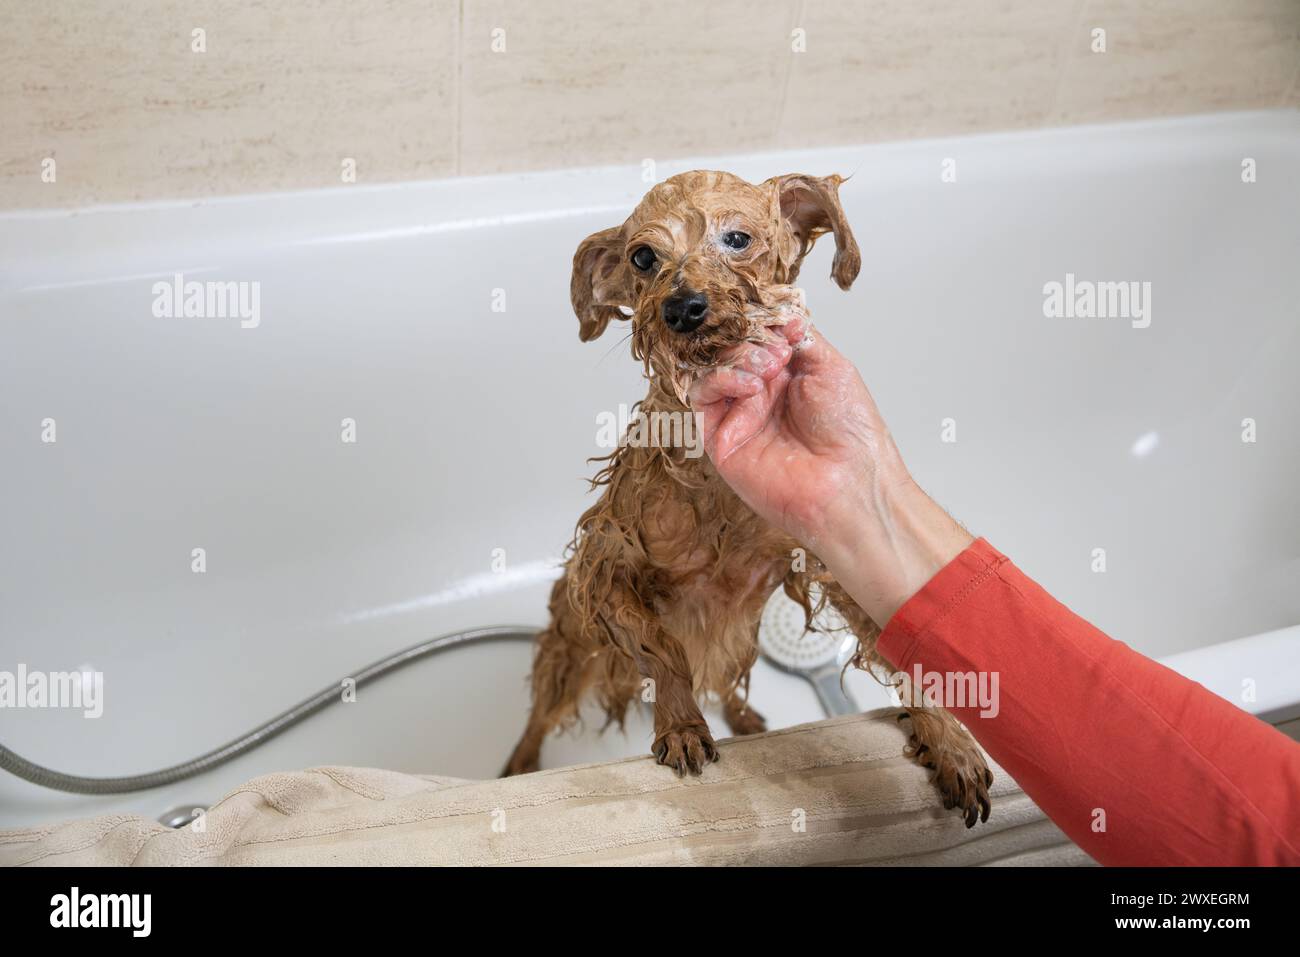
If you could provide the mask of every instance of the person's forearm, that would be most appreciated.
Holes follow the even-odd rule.
[[[898,609],[973,541],[973,537],[936,504],[915,483],[900,466],[879,470],[842,498],[827,517],[815,549],[839,582],[868,614],[883,627]]]
[[[790,348],[772,358],[761,381],[718,369],[691,387],[708,453],[724,478],[750,506],[815,552],[858,605],[884,628],[875,649],[900,671],[922,670],[920,693],[929,696],[936,674],[942,688],[969,689],[974,679],[977,699],[994,698],[993,707],[956,700],[939,700],[1063,830],[1102,863],[1300,863],[1300,746],[1197,685],[1111,640],[1051,598],[982,540],[976,541],[913,483],[861,378],[848,362],[815,332],[790,323],[786,328]]]
[[[942,702],[968,727],[983,747],[1066,834],[1103,865],[1189,865],[1300,864],[1300,744],[1189,680],[1113,640],[1063,606],[981,538],[959,554],[893,614],[877,645],[882,656],[910,676],[985,676],[984,687],[996,689],[994,707],[972,702]]]

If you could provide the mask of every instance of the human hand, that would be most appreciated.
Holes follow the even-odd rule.
[[[857,497],[866,485],[910,481],[892,439],[857,369],[814,329],[801,302],[792,298],[775,317],[784,324],[768,327],[765,341],[735,347],[719,365],[693,383],[689,399],[699,418],[706,451],[720,475],[761,516],[811,546],[824,538],[838,502]]]
[[[782,306],[781,324],[768,326],[763,342],[739,345],[692,385],[689,401],[697,415],[706,451],[719,474],[759,516],[779,527],[818,554],[853,597],[880,625],[973,539],[920,489],[908,472],[875,403],[856,368],[812,327],[805,310],[798,301]]]

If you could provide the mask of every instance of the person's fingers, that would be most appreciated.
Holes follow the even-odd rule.
[[[789,321],[782,326],[777,328],[786,343],[792,347],[797,346],[805,337],[807,332],[812,326],[806,313],[793,314]]]
[[[809,323],[803,330],[803,336],[791,345],[793,353],[790,363],[791,369],[799,375],[814,375],[846,362],[842,355]]]
[[[718,359],[716,368],[731,368],[753,373],[767,379],[775,375],[777,371],[787,363],[791,354],[791,347],[785,339],[776,335],[770,335],[761,343],[747,342],[731,348],[721,354]]]
[[[710,437],[716,434],[722,422],[735,411],[732,436],[738,430],[742,432],[752,410],[739,401],[762,394],[765,382],[775,378],[788,362],[792,354],[791,346],[784,339],[774,338],[762,344],[745,343],[725,356],[724,362],[699,377],[688,390],[688,401],[697,414],[699,423],[706,437],[706,451]]]
[[[810,321],[802,308],[786,310],[787,320],[783,325],[768,327],[761,343],[747,342],[722,354],[717,365],[694,382],[688,392],[688,398],[702,432],[706,451],[716,464],[720,464],[758,435],[771,422],[773,411],[792,378],[792,362],[799,351],[812,345]],[[813,368],[820,356],[813,356],[806,365]]]
[[[760,376],[740,369],[721,367],[711,371],[694,382],[688,393],[688,400],[697,417],[697,423],[704,439],[706,451],[713,457],[721,425],[735,407],[742,405],[750,398],[762,394],[765,383]]]
[[[716,465],[721,466],[733,455],[753,440],[772,422],[774,410],[791,377],[787,369],[781,369],[776,377],[765,382],[763,391],[753,396],[732,402],[725,415],[720,418],[711,432],[708,428],[704,429],[705,448]]]
[[[763,381],[759,374],[742,369],[724,366],[716,368],[703,375],[692,384],[688,392],[688,397],[692,408],[698,411],[723,399],[751,396],[762,390]]]

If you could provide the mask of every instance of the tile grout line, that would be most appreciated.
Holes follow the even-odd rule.
[[[788,103],[793,70],[795,53],[791,49],[786,53],[787,59],[775,121],[771,136],[774,147],[778,147],[781,131],[784,127],[785,114]],[[806,18],[806,8],[807,0],[794,0],[793,10],[795,15],[793,23],[788,23],[789,28],[784,42],[789,43],[789,32],[798,27]]]
[[[464,53],[464,0],[458,0],[455,33],[454,56],[455,54],[454,93],[455,107],[453,137],[453,176],[460,177],[463,173],[463,75]]]
[[[1294,46],[1297,54],[1297,64],[1290,84],[1283,92],[1282,99],[1279,105],[1285,107],[1300,91],[1300,30],[1297,30]]]
[[[1057,73],[1053,87],[1053,93],[1047,112],[1038,128],[1046,128],[1059,124],[1061,92],[1065,81],[1065,74],[1075,60],[1071,52],[1071,37],[1076,39],[1085,21],[1089,5],[1089,0],[1076,0],[1076,6],[1072,18],[1072,27],[1069,35],[1058,47],[1059,60]]]

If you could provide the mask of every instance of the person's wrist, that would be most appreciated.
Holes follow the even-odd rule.
[[[973,537],[937,505],[901,467],[876,473],[841,497],[827,513],[817,550],[818,555],[853,598],[882,628],[898,609],[973,541]]]

